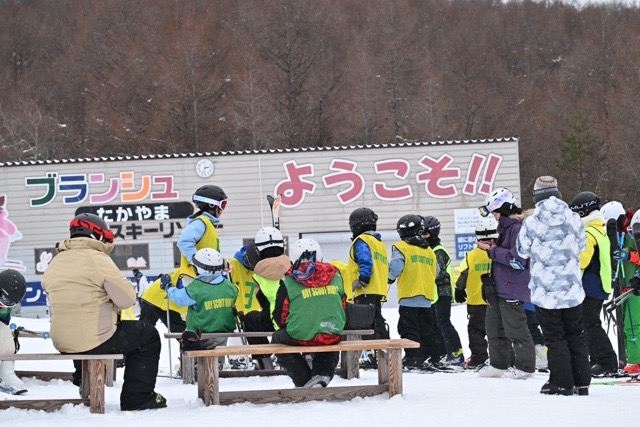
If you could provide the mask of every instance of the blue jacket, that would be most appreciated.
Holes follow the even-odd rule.
[[[364,283],[368,284],[372,275],[373,267],[373,259],[371,251],[368,245],[361,239],[358,239],[354,245],[354,257],[359,269],[359,280]],[[368,231],[364,233],[373,235],[377,239],[381,241],[381,234],[374,232]]]
[[[195,219],[198,217],[188,217],[186,221],[186,226],[182,231],[178,240],[177,245],[180,251],[189,262],[197,252],[196,245],[205,233],[206,227],[202,221]],[[219,223],[219,219],[206,212],[201,213],[213,222],[214,225]]]
[[[530,277],[528,264],[527,260],[519,256],[516,249],[516,243],[522,224],[521,219],[516,215],[509,217],[501,215],[498,224],[498,229],[499,237],[495,246],[489,250],[489,256],[492,261],[492,275],[495,281],[498,296],[507,300],[517,300],[523,302],[531,302],[529,286],[528,288]]]

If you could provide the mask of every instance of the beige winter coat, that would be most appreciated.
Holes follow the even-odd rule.
[[[136,300],[135,293],[131,285],[108,255],[114,246],[86,237],[63,240],[58,245],[59,254],[52,260],[45,273],[42,282],[51,307],[51,338],[56,349],[61,352],[71,353],[88,351],[102,344],[116,332],[117,310],[133,306]]]

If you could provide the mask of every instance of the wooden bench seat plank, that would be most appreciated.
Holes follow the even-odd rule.
[[[273,334],[273,332],[233,332],[229,333],[202,333],[201,336],[202,339],[216,338],[239,338],[246,337],[244,338],[253,337],[271,337]],[[344,336],[366,336],[374,334],[374,330],[369,329],[365,330],[346,330],[339,335]],[[181,338],[182,334],[180,333],[164,333],[164,338]]]
[[[0,360],[5,361],[19,361],[42,360],[49,360],[47,361],[56,360],[118,360],[123,359],[123,354],[105,354],[101,355],[79,354],[73,354],[37,353],[19,353],[17,354],[0,356]]]
[[[356,397],[367,397],[382,394],[388,390],[387,385],[364,385],[362,386],[348,386],[305,389],[298,388],[292,389],[260,390],[224,392],[219,392],[219,400],[221,405],[228,405],[237,403],[248,402],[259,404],[286,403],[303,402],[317,400],[340,400],[338,401],[350,400]]]
[[[12,408],[43,410],[49,412],[59,410],[63,405],[68,404],[78,405],[80,404],[89,405],[88,399],[47,399],[45,400],[0,400],[0,410]]]
[[[73,374],[72,372],[50,371],[25,371],[21,370],[19,371],[15,371],[16,375],[21,378],[34,378],[45,381],[49,381],[53,379],[57,379],[67,381],[72,381]]]
[[[245,346],[220,346],[210,350],[205,350],[188,351],[184,354],[193,358],[219,356],[239,355],[282,354],[288,354],[297,352],[304,353],[326,352],[355,351],[385,349],[419,348],[420,344],[411,340],[403,339],[393,339],[389,340],[377,340],[343,341],[335,345],[319,346],[291,346],[280,344],[264,344]]]

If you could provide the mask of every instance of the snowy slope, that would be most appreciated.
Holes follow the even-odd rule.
[[[169,408],[161,410],[127,413],[119,411],[119,390],[122,383],[122,370],[118,369],[119,379],[114,388],[107,388],[107,413],[103,415],[90,415],[88,408],[67,406],[59,412],[48,414],[43,412],[12,409],[0,412],[3,425],[37,426],[103,426],[134,425],[173,426],[193,422],[199,425],[257,425],[261,427],[297,425],[312,426],[390,426],[401,422],[403,427],[417,425],[460,426],[501,426],[506,425],[529,426],[550,426],[633,425],[637,417],[630,409],[636,407],[640,398],[640,386],[627,386],[593,385],[590,397],[560,397],[539,395],[539,389],[546,380],[546,374],[536,374],[535,378],[524,381],[504,379],[483,379],[470,372],[458,374],[404,374],[404,395],[389,400],[384,396],[359,399],[348,402],[314,402],[298,404],[263,405],[239,404],[223,407],[205,407],[196,397],[196,385],[184,385],[177,379],[159,378],[156,389],[168,399]],[[68,382],[56,381],[48,383],[32,379],[26,379],[30,392],[25,398],[56,397],[77,397],[77,388]],[[285,376],[264,378],[222,379],[221,390],[237,390],[257,388],[280,388],[292,386],[290,380]],[[71,362],[23,362],[17,369],[72,370]],[[466,347],[466,307],[462,305],[453,308],[453,321]],[[48,351],[53,349],[49,342],[38,339],[22,339],[22,352]],[[376,384],[377,376],[374,371],[361,371],[362,379],[349,381],[335,378],[331,385]],[[47,320],[13,319],[16,323],[32,329],[48,329]],[[395,309],[384,309],[394,334],[398,315]],[[160,370],[168,371],[165,341]],[[173,358],[178,349],[174,345]]]

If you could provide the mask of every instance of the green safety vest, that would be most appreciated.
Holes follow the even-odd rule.
[[[344,293],[344,288],[341,276],[337,273],[328,285],[321,287],[306,287],[295,280],[290,276],[285,276],[284,283],[288,292],[289,306],[286,327],[288,335],[297,340],[306,341],[313,339],[317,334],[331,334],[338,335],[343,331],[346,320],[346,316],[342,304]]]
[[[597,228],[589,225],[585,230],[587,234],[591,235],[595,239],[597,244],[600,267],[600,278],[602,287],[605,293],[612,293],[612,271],[610,249],[610,241],[607,235],[605,234]]]
[[[188,295],[197,303],[188,308],[186,322],[188,330],[199,330],[204,333],[234,332],[236,325],[235,318],[233,309],[238,292],[237,288],[227,279],[218,284],[211,284],[195,279],[188,285]]]

